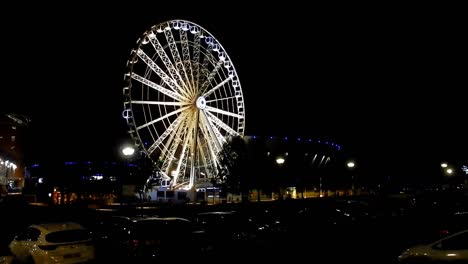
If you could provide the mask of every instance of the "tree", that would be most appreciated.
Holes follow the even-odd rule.
[[[220,165],[218,169],[219,172],[216,179],[212,182],[219,184],[226,192],[237,193],[241,193],[243,199],[247,197],[249,188],[246,176],[247,174],[248,161],[245,140],[240,136],[231,137],[224,145],[222,150],[219,155]]]

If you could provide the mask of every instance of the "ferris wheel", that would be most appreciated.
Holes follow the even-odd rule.
[[[245,124],[245,113],[243,95],[238,77],[233,64],[223,47],[210,33],[197,24],[183,20],[171,20],[156,25],[147,30],[138,41],[127,62],[128,71],[125,75],[126,86],[123,91],[125,97],[123,114],[130,128],[129,131],[137,146],[141,147],[157,164],[161,173],[170,181],[170,187],[176,189],[189,189],[210,181],[218,175],[218,171],[222,166],[219,161],[219,153],[230,136],[244,136]]]

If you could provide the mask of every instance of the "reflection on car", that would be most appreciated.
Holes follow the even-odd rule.
[[[34,224],[17,234],[9,246],[15,258],[22,262],[31,263],[79,263],[92,261],[95,257],[95,249],[89,231],[76,222],[60,222],[54,223]]]
[[[403,263],[418,263],[437,262],[468,261],[468,230],[464,230],[449,236],[426,245],[418,245],[405,250],[399,257],[399,261]]]

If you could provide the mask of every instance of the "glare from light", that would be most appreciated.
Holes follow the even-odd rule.
[[[447,168],[448,166],[448,164],[446,163],[441,163],[441,167],[443,168]]]
[[[134,154],[135,150],[133,147],[126,147],[122,149],[122,151],[123,155],[128,156],[130,156]]]
[[[48,193],[48,197],[51,197],[52,195],[52,193]]]
[[[276,161],[276,163],[280,165],[285,163],[285,159],[283,158],[277,158]]]
[[[446,170],[447,174],[452,174],[453,172],[453,170],[452,169],[448,169]]]
[[[37,182],[42,184],[43,182],[43,178],[39,178],[38,180],[39,181]]]
[[[347,165],[348,168],[354,168],[355,167],[355,163],[353,162],[348,162]]]

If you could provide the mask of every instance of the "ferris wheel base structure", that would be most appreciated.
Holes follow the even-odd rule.
[[[144,200],[147,202],[157,202],[178,204],[187,203],[221,203],[225,200],[235,200],[229,197],[236,197],[235,199],[239,200],[240,195],[229,194],[223,195],[221,189],[216,187],[210,186],[188,189],[190,190],[180,189],[172,189],[167,187],[161,186],[153,186],[153,187],[146,189],[144,193]]]

